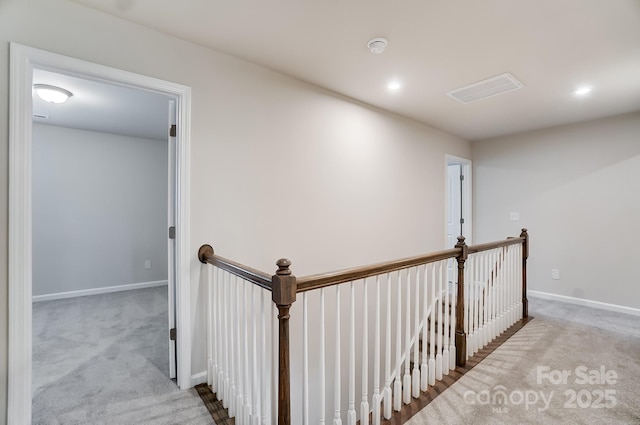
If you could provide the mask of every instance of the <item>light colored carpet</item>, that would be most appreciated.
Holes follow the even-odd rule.
[[[411,419],[407,425],[436,424],[607,424],[640,424],[640,317],[610,312],[545,300],[530,298],[530,314],[536,318]],[[606,371],[605,379],[601,379],[601,367]],[[563,371],[568,371],[565,379],[561,378]]]
[[[128,424],[187,424],[191,425],[212,424],[213,420],[195,390],[181,391],[168,377],[167,287],[152,288],[45,302],[33,303],[33,424]]]

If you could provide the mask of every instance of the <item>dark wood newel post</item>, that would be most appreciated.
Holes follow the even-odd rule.
[[[459,366],[464,366],[466,362],[467,347],[466,346],[466,335],[464,331],[464,267],[468,254],[468,246],[466,245],[464,236],[459,236],[455,248],[460,248],[462,252],[457,256],[458,270],[458,282],[456,306],[456,328],[455,333],[456,355],[456,364]]]
[[[292,262],[286,259],[281,259],[276,262],[278,269],[276,274],[272,276],[272,299],[278,308],[279,334],[279,357],[278,361],[279,367],[278,394],[278,425],[291,425],[290,399],[290,359],[289,336],[289,311],[291,306],[296,299],[296,292],[297,288],[296,277],[292,275],[289,267]]]
[[[529,248],[529,237],[527,229],[523,227],[520,237],[526,238],[523,242],[522,267],[522,298],[523,318],[528,318],[528,310],[527,287],[527,263]]]

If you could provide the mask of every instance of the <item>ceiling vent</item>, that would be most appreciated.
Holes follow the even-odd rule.
[[[447,93],[447,95],[464,104],[470,103],[496,95],[505,93],[522,88],[525,86],[509,73],[505,73],[454,90]]]

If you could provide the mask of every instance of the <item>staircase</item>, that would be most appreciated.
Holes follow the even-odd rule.
[[[528,255],[528,233],[524,228],[520,236],[487,244],[467,246],[460,236],[455,248],[430,254],[336,272],[297,278],[291,273],[289,260],[279,259],[277,273],[272,276],[218,256],[208,244],[199,249],[199,260],[209,264],[208,319],[208,384],[236,423],[248,425],[269,424],[380,424],[405,415],[403,408],[421,399],[436,386],[440,387],[450,374],[460,374],[468,360],[527,315],[526,288],[526,262]],[[446,271],[454,268],[453,277]]]

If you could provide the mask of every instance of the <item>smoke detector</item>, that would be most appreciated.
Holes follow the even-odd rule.
[[[378,54],[383,53],[388,43],[386,39],[384,38],[374,38],[370,40],[369,40],[367,44],[367,47],[371,53]]]

